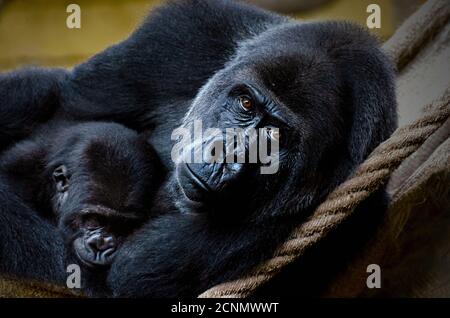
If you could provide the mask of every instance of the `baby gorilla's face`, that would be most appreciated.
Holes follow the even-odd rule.
[[[77,235],[72,242],[72,246],[77,257],[86,265],[90,267],[99,266],[106,266],[112,263],[116,251],[119,246],[127,235],[143,221],[143,218],[139,218],[133,219],[126,216],[114,216],[113,213],[121,213],[114,211],[105,211],[106,207],[101,206],[92,207],[92,212],[86,211],[80,211]]]
[[[152,197],[160,184],[162,176],[160,163],[153,150],[147,143],[134,132],[116,124],[93,123],[74,126],[65,132],[64,141],[56,147],[60,147],[55,157],[50,161],[53,168],[52,177],[54,186],[53,207],[59,219],[59,225],[70,247],[81,262],[90,267],[106,266],[111,264],[118,246],[137,227],[145,221]]]

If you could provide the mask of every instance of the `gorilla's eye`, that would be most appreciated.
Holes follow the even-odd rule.
[[[253,100],[247,96],[240,96],[239,99],[239,103],[242,108],[246,111],[248,111],[252,109],[254,104]]]

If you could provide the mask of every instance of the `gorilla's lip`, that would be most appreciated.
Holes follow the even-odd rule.
[[[197,185],[201,187],[204,191],[209,192],[211,192],[212,191],[210,187],[195,173],[189,165],[190,164],[185,163],[185,166],[191,177],[192,177],[193,181],[195,181]]]
[[[208,200],[211,195],[213,191],[208,185],[187,163],[181,163],[178,168],[177,176],[181,190],[185,196],[189,201],[199,203],[203,203]]]

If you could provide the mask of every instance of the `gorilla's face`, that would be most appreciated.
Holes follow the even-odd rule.
[[[49,167],[53,181],[53,207],[58,217],[64,233],[78,258],[85,264],[89,266],[109,265],[112,261],[118,246],[131,231],[145,219],[151,197],[159,183],[156,166],[158,162],[153,152],[135,133],[119,125],[94,123],[80,125],[63,132],[64,142],[54,144],[55,152]]]
[[[344,111],[339,93],[340,85],[335,65],[322,53],[305,51],[299,43],[296,52],[292,51],[292,39],[288,49],[283,50],[283,40],[274,35],[272,41],[279,41],[281,45],[270,45],[275,48],[268,52],[266,46],[259,43],[251,43],[241,48],[240,54],[215,76],[200,90],[184,120],[184,127],[192,127],[196,121],[201,121],[203,132],[210,128],[217,128],[225,134],[228,129],[256,130],[257,138],[247,138],[243,149],[234,149],[236,154],[245,150],[247,154],[245,163],[216,162],[190,163],[182,162],[177,165],[177,176],[178,182],[188,202],[198,204],[231,209],[237,204],[248,204],[258,196],[259,200],[270,200],[274,195],[292,187],[294,183],[311,183],[311,177],[326,172],[333,167],[321,167],[325,156],[342,144],[342,119]],[[269,147],[268,154],[275,149],[278,153],[271,159],[278,160],[276,172],[266,174],[262,173],[261,167],[268,164],[259,162],[249,163],[248,153],[252,142],[267,137],[269,146],[276,143],[277,147]],[[201,144],[203,150],[208,149],[216,142],[217,136],[196,141],[194,132],[193,148]],[[319,180],[318,176],[313,182],[311,193]],[[219,138],[226,139],[219,134]]]

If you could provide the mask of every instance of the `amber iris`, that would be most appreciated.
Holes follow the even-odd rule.
[[[253,108],[253,102],[250,98],[245,96],[241,96],[240,98],[239,96],[239,101],[240,105],[243,109],[247,111]]]

